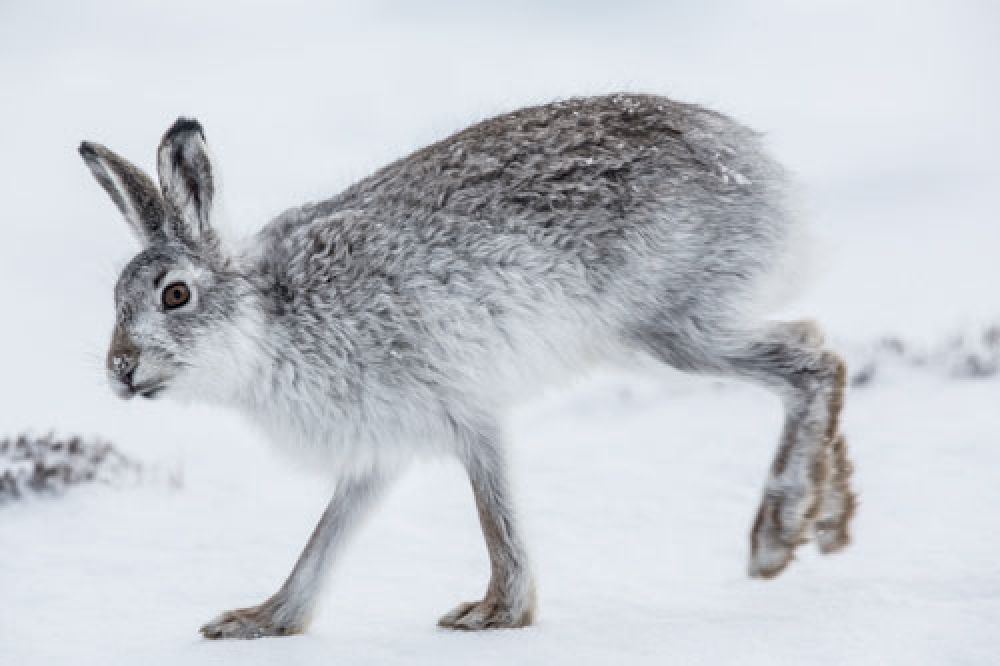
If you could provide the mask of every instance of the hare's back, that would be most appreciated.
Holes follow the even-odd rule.
[[[389,165],[327,203],[328,207],[378,210],[379,215],[402,222],[441,213],[510,225],[567,225],[584,234],[597,219],[619,227],[631,218],[648,219],[647,211],[667,196],[682,196],[693,189],[724,190],[759,179],[772,166],[758,153],[756,134],[720,114],[660,97],[622,94],[569,100],[523,109],[485,120]]]
[[[763,150],[758,134],[722,114],[698,106],[651,95],[617,94],[569,100],[526,108],[485,120],[385,167],[317,208],[321,211],[356,210],[390,228],[401,242],[401,250],[421,262],[427,252],[447,257],[450,251],[492,265],[498,258],[528,280],[561,278],[563,294],[621,291],[672,290],[693,280],[702,283],[720,275],[740,275],[746,280],[703,285],[707,291],[743,291],[781,258],[792,218],[786,213],[784,171]],[[637,271],[646,273],[640,286],[633,277]],[[573,273],[584,276],[584,283],[571,283]]]
[[[401,277],[437,265],[449,273],[455,265],[468,265],[473,272],[507,267],[524,280],[584,276],[583,283],[562,285],[563,293],[604,291],[627,277],[629,291],[638,288],[628,276],[642,270],[648,287],[660,291],[725,273],[753,278],[776,260],[788,230],[782,169],[762,150],[757,134],[720,113],[657,96],[619,94],[567,100],[523,109],[488,119],[390,164],[331,199],[289,212],[264,232],[276,246],[284,245],[313,272],[345,276],[330,253],[353,257],[353,267],[379,265]],[[328,221],[330,216],[356,218],[356,222]]]
[[[485,120],[382,168],[332,199],[290,211],[264,231],[274,252],[302,270],[304,280],[353,281],[359,273],[392,275],[405,282],[426,272],[447,279],[461,270],[472,284],[492,285],[489,277],[521,284],[547,280],[558,293],[587,297],[610,291],[639,298],[671,292],[693,282],[721,281],[703,285],[705,291],[740,291],[774,263],[784,244],[789,218],[785,213],[783,171],[762,151],[757,133],[717,112],[655,96],[619,94],[570,100],[526,108]]]

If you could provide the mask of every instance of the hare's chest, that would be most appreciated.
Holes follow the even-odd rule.
[[[307,468],[337,476],[356,475],[375,469],[385,470],[400,466],[409,460],[448,452],[453,444],[445,422],[429,407],[416,404],[411,400],[369,402],[315,399],[311,396],[275,399],[251,413],[251,418],[260,426],[276,448]]]

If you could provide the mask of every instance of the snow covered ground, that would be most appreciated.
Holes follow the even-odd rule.
[[[681,8],[649,3],[386,3],[358,6],[264,1],[226,6],[195,2],[38,3],[0,2],[0,405],[0,436],[24,431],[96,434],[157,469],[182,470],[180,488],[157,475],[141,487],[88,487],[0,508],[0,662],[6,664],[395,663],[990,664],[1000,659],[1000,482],[1000,378],[954,378],[949,361],[909,364],[868,351],[885,334],[934,350],[953,331],[970,334],[1000,320],[1000,228],[995,202],[998,183],[1000,14],[988,3],[693,3]],[[754,387],[672,375],[637,376],[608,371],[512,415],[518,498],[540,584],[540,620],[530,630],[458,635],[434,628],[437,615],[482,593],[488,566],[469,490],[458,467],[445,462],[414,466],[344,555],[310,633],[294,638],[233,643],[201,641],[196,628],[223,609],[257,603],[282,581],[326,503],[327,484],[289,467],[232,414],[159,402],[118,402],[104,384],[102,366],[112,314],[111,286],[133,249],[131,237],[75,154],[80,138],[102,141],[149,168],[158,135],[179,114],[201,118],[226,182],[223,198],[232,228],[249,231],[288,205],[330,194],[378,165],[486,115],[550,98],[620,89],[648,90],[715,106],[766,131],[777,154],[800,175],[804,205],[821,241],[814,279],[777,317],[814,316],[859,369],[875,357],[882,372],[849,394],[845,419],[861,502],[853,546],[840,556],[820,557],[809,545],[780,579],[760,583],[744,576],[748,530],[779,429],[779,404]]]

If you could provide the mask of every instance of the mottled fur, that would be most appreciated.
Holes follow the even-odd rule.
[[[759,308],[793,253],[798,226],[789,209],[785,173],[762,149],[758,135],[719,113],[660,97],[622,94],[565,101],[516,111],[475,125],[379,170],[334,198],[286,211],[241,247],[223,246],[212,229],[213,178],[200,124],[182,118],[165,134],[159,153],[160,190],[134,166],[99,145],[84,143],[80,152],[145,247],[123,272],[116,289],[117,322],[108,364],[112,384],[122,396],[169,394],[237,407],[302,459],[341,478],[340,488],[285,586],[265,605],[226,614],[202,630],[210,638],[289,634],[305,627],[326,565],[346,532],[398,468],[417,455],[454,454],[468,471],[490,554],[491,578],[485,600],[461,606],[440,620],[444,626],[471,629],[528,625],[534,614],[534,586],[508,488],[501,425],[504,410],[539,388],[578,373],[597,361],[619,361],[641,351],[682,370],[733,376],[768,385],[785,397],[786,427],[754,532],[750,572],[764,577],[779,572],[814,519],[823,487],[844,495],[840,483],[821,485],[842,387],[842,365],[810,325],[761,322]],[[178,280],[190,286],[191,302],[168,312],[161,303],[161,288]]]

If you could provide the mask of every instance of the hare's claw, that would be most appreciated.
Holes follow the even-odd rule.
[[[284,636],[302,633],[305,628],[303,623],[280,619],[280,615],[271,604],[265,603],[254,607],[227,611],[199,629],[206,639],[253,639],[270,636]]]
[[[471,631],[505,628],[518,628],[530,625],[533,619],[533,611],[532,607],[524,608],[516,608],[510,603],[491,596],[480,601],[463,603],[439,619],[438,625],[444,628]]]

